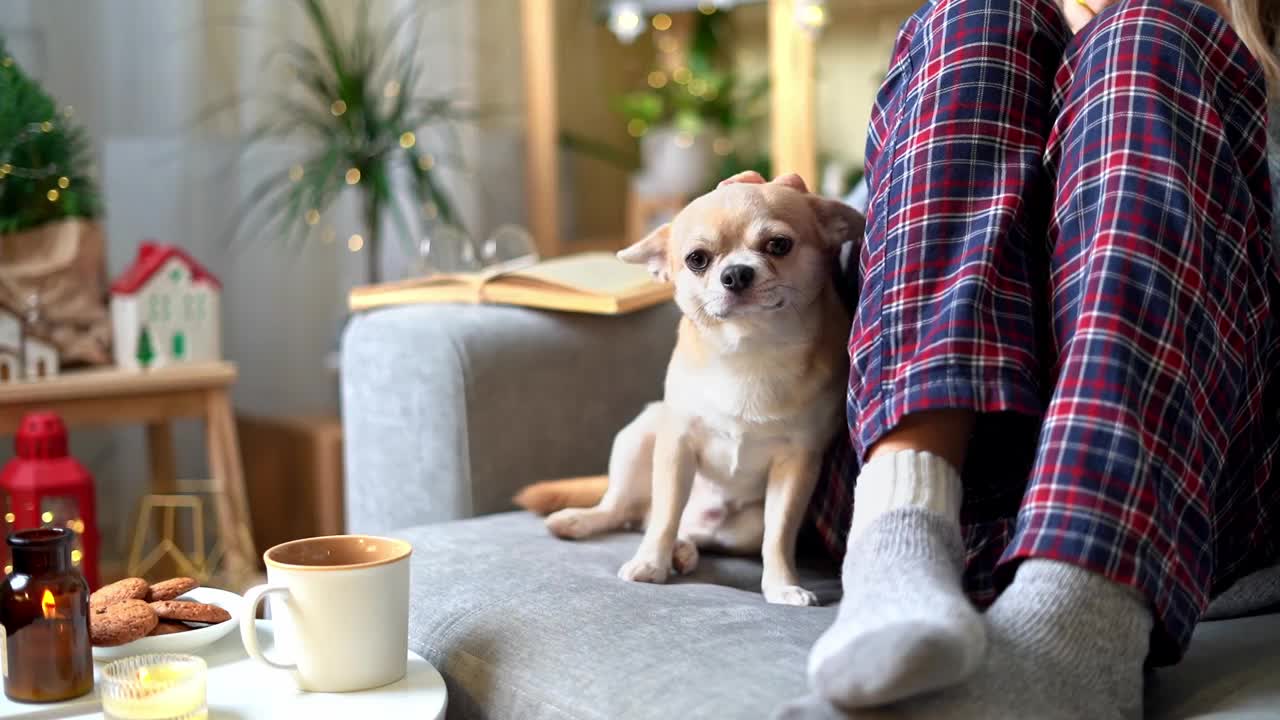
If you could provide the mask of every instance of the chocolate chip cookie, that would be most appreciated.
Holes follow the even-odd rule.
[[[161,619],[208,624],[216,624],[230,620],[231,616],[227,611],[218,606],[190,601],[171,600],[150,603],[151,608]]]
[[[102,587],[90,595],[90,608],[94,611],[128,600],[145,600],[151,585],[141,578],[127,578]]]
[[[188,577],[178,577],[150,585],[149,592],[145,599],[152,602],[173,600],[198,587],[199,583],[195,579]]]
[[[169,620],[160,620],[154,629],[147,635],[151,637],[180,633],[196,629],[191,626],[181,622]]]
[[[158,625],[159,619],[156,613],[145,601],[138,599],[126,599],[90,612],[89,620],[91,643],[96,646],[108,647],[126,644],[146,636]]]

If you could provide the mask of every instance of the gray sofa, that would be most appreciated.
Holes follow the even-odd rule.
[[[834,570],[811,557],[803,579],[827,604],[816,609],[768,606],[759,595],[760,565],[747,558],[705,557],[696,573],[665,587],[624,583],[613,575],[634,549],[637,535],[621,535],[573,543],[550,538],[536,517],[511,511],[513,491],[533,480],[603,472],[612,435],[648,400],[656,398],[674,338],[676,312],[669,305],[614,319],[497,307],[417,305],[356,316],[346,330],[341,356],[349,531],[399,536],[414,543],[410,643],[446,676],[450,692],[449,718],[521,719],[764,718],[779,703],[805,691],[804,666],[808,647],[833,618],[840,587]],[[1280,613],[1275,572],[1249,577],[1214,606],[1215,621],[1203,623],[1183,664],[1154,672],[1149,683],[1149,718],[1280,718]]]

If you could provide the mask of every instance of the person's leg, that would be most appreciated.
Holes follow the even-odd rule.
[[[1177,659],[1225,564],[1237,569],[1241,559],[1221,557],[1228,545],[1259,544],[1242,557],[1275,557],[1277,539],[1267,531],[1267,509],[1280,500],[1272,465],[1277,449],[1276,377],[1280,346],[1275,312],[1280,290],[1270,239],[1271,200],[1265,157],[1265,93],[1260,69],[1216,12],[1192,0],[1121,0],[1074,39],[1058,77],[1057,124],[1046,158],[1057,179],[1053,224],[1052,309],[1059,370],[1015,534],[1002,567],[1016,575],[986,615],[990,646],[981,670],[962,686],[896,706],[898,716],[921,718],[1140,718],[1144,661]]]
[[[1066,34],[1051,0],[935,0],[905,24],[890,73],[873,114],[868,166],[871,188],[859,305],[851,335],[850,430],[863,465],[857,479],[843,579],[845,593],[836,622],[815,645],[809,663],[810,682],[818,694],[846,708],[876,705],[957,683],[977,668],[985,647],[983,623],[961,588],[960,474],[976,413],[1020,412],[1031,424],[1042,411],[1035,305],[1047,263],[1041,241],[1049,191],[1041,160],[1051,126],[1050,89]]]

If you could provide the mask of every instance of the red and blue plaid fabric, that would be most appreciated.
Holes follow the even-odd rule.
[[[988,603],[1009,580],[1017,560],[1029,557],[1055,559],[1088,568],[1145,593],[1158,617],[1152,660],[1164,663],[1178,659],[1209,599],[1242,575],[1280,556],[1280,462],[1280,272],[1270,244],[1271,192],[1266,159],[1266,93],[1261,68],[1219,14],[1194,0],[1120,0],[1071,38],[1053,0],[931,0],[903,25],[871,122],[867,161],[870,201],[860,267],[859,303],[850,340],[849,443],[835,443],[811,515],[818,532],[836,555],[843,550],[859,458],[909,412],[963,407],[981,412],[964,472],[967,587],[977,603]]]

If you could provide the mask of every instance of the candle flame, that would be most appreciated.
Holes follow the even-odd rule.
[[[51,619],[56,617],[56,605],[54,597],[50,589],[45,589],[42,596],[41,603],[42,612],[45,619]]]

